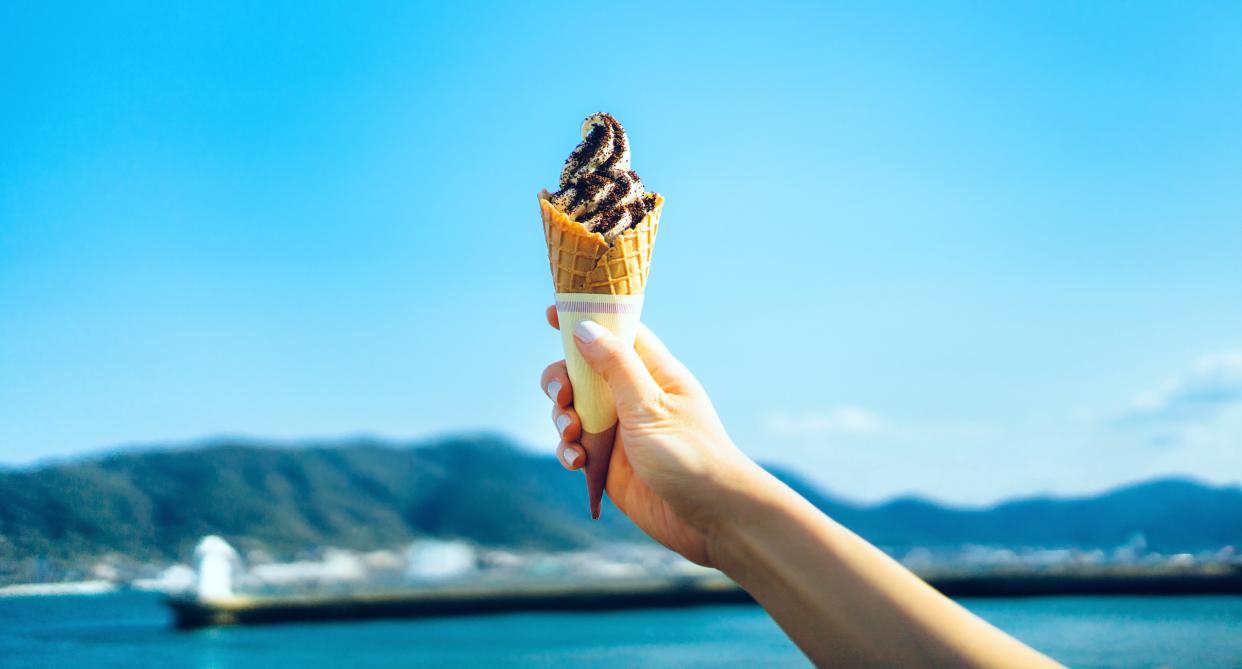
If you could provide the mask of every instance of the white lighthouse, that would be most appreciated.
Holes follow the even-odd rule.
[[[218,600],[233,598],[233,581],[234,571],[239,563],[239,557],[234,548],[219,536],[211,535],[201,539],[196,548],[194,554],[197,565],[196,593],[199,600]]]

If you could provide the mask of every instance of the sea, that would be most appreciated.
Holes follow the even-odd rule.
[[[264,626],[175,631],[158,595],[124,592],[104,595],[0,598],[0,665],[3,669],[143,667],[210,669],[456,667],[638,667],[642,669],[704,667],[807,667],[807,662],[759,607],[743,605],[610,613],[527,614],[435,619]],[[1242,596],[1201,597],[1116,597],[961,600],[964,605],[989,621],[1073,668],[1242,668]]]

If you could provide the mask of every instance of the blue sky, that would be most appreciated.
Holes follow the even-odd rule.
[[[17,464],[126,444],[241,434],[293,439],[365,433],[406,439],[465,430],[496,430],[549,453],[555,440],[536,375],[559,354],[559,340],[541,321],[552,292],[534,193],[553,185],[585,115],[607,109],[629,128],[637,171],[667,202],[644,318],[705,382],[736,441],[753,456],[797,467],[831,490],[864,500],[911,492],[968,504],[1039,491],[1074,493],[1168,472],[1236,482],[1242,475],[1242,8],[1226,3],[1013,3],[736,6],[627,3],[624,12],[588,5],[229,3],[186,5],[4,3],[0,21],[0,462]]]

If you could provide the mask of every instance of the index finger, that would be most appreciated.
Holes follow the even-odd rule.
[[[667,391],[675,393],[684,392],[694,387],[697,382],[692,375],[681,362],[670,353],[663,343],[646,325],[639,323],[636,334],[635,347],[637,354],[658,384]]]

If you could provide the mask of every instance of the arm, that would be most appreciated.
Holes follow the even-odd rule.
[[[576,342],[585,359],[607,382],[616,400],[619,426],[606,486],[610,500],[651,537],[694,561],[720,569],[751,593],[816,665],[869,666],[1050,667],[1059,665],[963,609],[861,538],[836,523],[746,457],[731,442],[702,387],[649,331],[641,327],[633,350],[625,347],[604,328],[587,321],[574,330]],[[553,418],[561,437],[558,456],[566,469],[581,469],[587,456],[575,440],[581,434],[563,361],[546,369],[540,382],[555,404]],[[558,325],[554,309],[548,309],[549,323]]]
[[[762,471],[754,474],[749,486],[729,493],[729,517],[709,532],[709,551],[715,565],[749,591],[816,665],[838,664],[842,666],[1053,667],[1057,664],[982,620],[938,592],[875,547],[832,520],[772,476]]]

